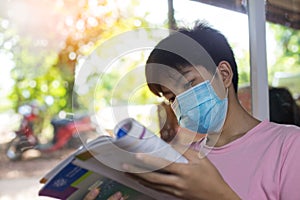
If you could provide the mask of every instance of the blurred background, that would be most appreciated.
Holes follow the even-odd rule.
[[[115,122],[113,114],[122,113],[125,106],[127,115],[137,118],[147,125],[162,119],[158,114],[162,100],[152,95],[143,82],[143,72],[139,70],[144,64],[151,49],[147,48],[128,53],[110,64],[108,68],[101,66],[103,60],[110,60],[110,54],[119,46],[109,41],[119,42],[121,46],[126,44],[113,39],[124,33],[142,28],[147,30],[144,37],[155,44],[167,34],[156,35],[152,30],[165,29],[174,29],[181,26],[192,26],[196,20],[206,21],[225,35],[233,48],[239,69],[239,97],[244,107],[251,113],[251,105],[249,35],[247,7],[247,1],[241,0],[220,1],[161,0],[46,0],[1,0],[0,5],[0,151],[0,200],[9,199],[43,199],[37,196],[39,178],[81,144],[102,134],[111,134]],[[299,125],[300,63],[300,5],[299,0],[288,0],[289,3],[278,0],[266,1],[266,33],[268,76],[270,103],[270,119],[277,122]],[[76,79],[82,71],[88,71],[83,80],[85,87],[76,87]],[[88,62],[95,52],[101,59],[96,63]],[[153,131],[158,132],[161,127],[158,123],[153,125]],[[26,137],[25,144],[22,138]]]

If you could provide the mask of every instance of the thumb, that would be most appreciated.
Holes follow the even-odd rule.
[[[202,160],[207,160],[207,159],[206,155],[202,152],[198,150],[199,151],[197,151],[193,149],[190,148],[186,150],[183,154],[184,157],[191,163],[198,163]]]
[[[183,156],[191,162],[195,161],[199,159],[199,152],[189,148],[189,149],[186,150],[183,154]]]
[[[201,158],[205,157],[204,156],[200,151],[197,151],[188,146],[184,145],[176,144],[178,145],[172,145],[173,148],[183,156],[190,162],[194,162],[200,159]]]
[[[89,193],[88,192],[84,199],[85,200],[92,200],[96,199],[96,198],[98,195],[100,191],[99,188],[94,188],[96,189],[92,189]]]

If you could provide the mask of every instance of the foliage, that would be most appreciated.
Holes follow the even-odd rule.
[[[274,24],[269,23],[269,29],[273,32],[274,36],[275,47],[273,52],[269,52],[274,58],[274,63],[268,66],[269,83],[270,85],[275,84],[274,86],[279,86],[286,87],[296,96],[300,94],[300,90],[299,87],[300,81],[299,77],[300,73],[300,30],[293,29],[285,26]],[[279,74],[280,72],[282,77],[274,77]]]
[[[57,52],[47,48],[47,44],[41,45],[33,45],[37,43],[36,38],[21,35],[13,26],[6,27],[2,31],[0,39],[10,41],[11,48],[6,51],[11,52],[14,66],[11,72],[11,78],[15,81],[9,97],[12,103],[12,107],[17,111],[18,107],[22,104],[33,101],[38,102],[43,109],[44,117],[49,123],[49,119],[54,115],[58,114],[62,110],[72,112],[72,106],[74,106],[75,110],[85,108],[78,104],[89,105],[90,96],[83,96],[77,97],[73,92],[74,80],[76,68],[79,60],[88,55],[98,46],[105,41],[118,34],[142,26],[148,26],[149,24],[144,18],[144,16],[136,16],[134,7],[138,5],[139,1],[134,0],[123,4],[118,3],[117,0],[113,1],[105,0],[94,1],[85,0],[78,1],[78,5],[75,6],[78,12],[74,15],[68,16],[64,24],[59,30],[67,35],[65,41],[60,45],[61,49]],[[97,92],[97,96],[103,97],[98,100],[108,103],[108,98],[114,83],[123,75],[117,72],[113,72],[104,78]],[[144,88],[139,103],[145,103],[149,95]],[[4,49],[5,41],[0,42],[0,50]],[[122,98],[122,91],[118,91],[117,98]],[[95,79],[96,74],[88,78],[90,80]],[[57,11],[63,14],[64,10]],[[64,1],[66,5],[69,2]],[[133,62],[131,67],[135,66]],[[128,88],[133,85],[129,84]],[[52,29],[57,31],[57,28]]]
[[[271,80],[274,75],[275,72],[286,72],[299,73],[300,71],[300,67],[298,67],[300,64],[300,31],[295,29],[290,28],[285,26],[273,24],[269,24],[270,29],[271,29],[274,34],[276,43],[276,47],[274,52],[276,59],[275,63],[271,66],[269,68],[269,73]]]
[[[109,106],[132,105],[155,103],[157,103],[157,99],[149,90],[145,84],[144,67],[146,60],[145,52],[142,50],[134,56],[123,55],[123,58],[119,58],[113,63],[109,64],[104,71],[98,69],[103,67],[101,62],[97,64],[87,77],[83,85],[85,91],[83,92],[75,88],[73,94],[79,98],[77,109],[90,109],[91,112],[98,111],[102,108]],[[80,69],[83,71],[92,66],[87,63]]]
[[[276,73],[281,72],[292,75],[293,74],[300,74],[300,31],[289,27],[271,23],[267,22],[266,26],[267,30],[267,41],[270,43],[267,46],[268,78],[269,84],[272,85]],[[239,85],[248,85],[250,82],[250,73],[249,62],[250,58],[249,55],[249,51],[244,49],[239,49],[236,45],[232,44],[234,51],[235,49],[236,59],[239,69]],[[291,86],[292,87],[291,83],[286,82],[293,82],[293,80],[289,81],[282,80],[282,84],[286,84],[287,87]],[[300,79],[299,82],[295,83],[296,85],[300,85]],[[299,88],[298,91],[300,92]]]
[[[69,16],[68,21],[72,21],[72,23],[66,23],[62,31],[65,31],[69,34],[64,42],[63,47],[58,54],[55,52],[50,52],[41,48],[31,45],[36,42],[34,38],[20,36],[13,28],[7,28],[2,31],[4,35],[14,41],[13,46],[9,51],[13,53],[13,60],[15,65],[11,73],[11,75],[15,82],[13,90],[10,95],[12,102],[14,102],[13,107],[16,108],[24,101],[29,101],[34,99],[39,100],[41,104],[45,104],[46,98],[50,96],[53,97],[53,103],[50,103],[52,107],[57,105],[57,108],[53,108],[53,113],[62,109],[70,109],[70,103],[69,98],[62,100],[63,95],[72,96],[72,87],[74,79],[74,73],[78,58],[89,54],[98,45],[117,34],[130,30],[139,26],[147,26],[147,22],[141,17],[136,17],[132,14],[133,10],[129,9],[125,12],[123,7],[121,13],[120,9],[121,5],[112,2],[115,1],[84,1],[84,4],[81,3],[77,9],[81,11],[75,16]],[[131,1],[135,4],[138,4],[138,1]],[[126,5],[131,8],[135,5]],[[49,103],[51,101],[49,97],[48,99]]]

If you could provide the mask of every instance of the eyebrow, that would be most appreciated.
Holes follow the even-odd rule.
[[[188,71],[181,72],[179,72],[183,75],[179,77],[177,81],[176,79],[176,84],[177,82],[176,86],[178,86],[182,81],[182,79],[186,79],[185,75],[191,72],[191,70],[186,70]]]
[[[179,88],[181,83],[183,82],[182,79],[186,79],[185,75],[191,72],[191,70],[186,70],[188,71],[183,71],[179,72],[179,74],[181,74],[178,79],[174,79],[174,75],[175,77],[178,73],[173,74],[171,73],[172,74],[168,74],[168,77],[174,80],[175,84],[175,88]],[[167,89],[163,89],[161,86],[160,91],[163,96],[165,96],[170,94],[174,95],[172,94],[176,95],[173,91],[172,93],[172,89],[168,88],[169,87],[163,86]],[[173,78],[172,76],[173,75]]]
[[[165,96],[169,94],[174,94],[170,91],[163,91],[161,92],[163,96]]]

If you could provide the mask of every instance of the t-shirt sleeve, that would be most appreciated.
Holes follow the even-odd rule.
[[[283,153],[284,154],[283,159],[282,167],[280,175],[280,199],[288,200],[289,199],[300,199],[300,131],[298,130],[297,132],[287,139]]]

